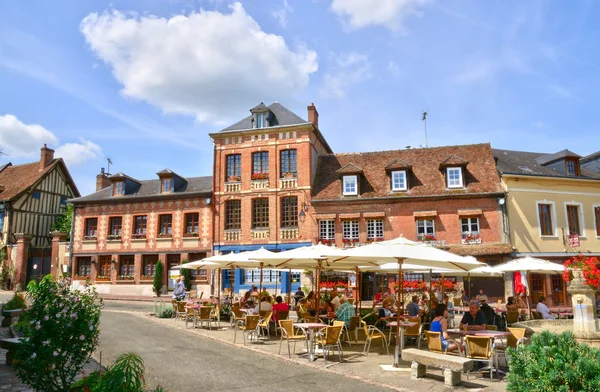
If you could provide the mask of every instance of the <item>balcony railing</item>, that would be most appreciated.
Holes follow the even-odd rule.
[[[442,246],[446,246],[446,240],[437,240],[435,236],[431,235],[423,235],[419,236],[419,241],[421,241],[425,244],[436,247]]]
[[[252,190],[259,189],[268,189],[269,187],[269,180],[267,179],[263,179],[265,180],[252,180],[251,183],[251,188]]]
[[[284,189],[292,189],[297,188],[298,184],[298,181],[296,177],[286,177],[288,178],[283,178],[279,179],[279,188]]]
[[[240,192],[241,190],[241,182],[237,181],[239,182],[226,182],[224,188],[226,193],[236,192]]]
[[[298,238],[299,232],[298,228],[281,228],[280,231],[280,236],[281,240],[291,240],[296,239]]]
[[[268,229],[252,229],[251,232],[252,239],[268,239],[270,236],[270,230]]]
[[[226,230],[225,233],[225,241],[240,241],[241,237],[241,230]]]

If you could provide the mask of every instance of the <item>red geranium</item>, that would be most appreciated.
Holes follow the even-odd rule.
[[[572,272],[571,270],[575,268],[581,269],[588,285],[594,288],[598,288],[600,281],[600,261],[595,257],[588,257],[581,255],[576,255],[573,259],[565,261],[563,264],[565,270],[562,275],[564,282],[570,282],[573,278]]]

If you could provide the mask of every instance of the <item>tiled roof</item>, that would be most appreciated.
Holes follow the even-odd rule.
[[[363,169],[353,163],[348,163],[343,167],[337,170],[336,172],[338,175],[347,174],[354,174],[363,173]]]
[[[581,156],[567,149],[563,150],[553,154],[549,154],[541,156],[536,159],[539,164],[544,165],[551,162],[567,157],[572,157],[581,158]]]
[[[451,245],[447,246],[446,250],[458,255],[463,256],[483,256],[488,255],[509,254],[513,251],[512,247],[510,243],[488,243],[490,244],[472,245]]]
[[[24,164],[14,166],[10,164],[5,165],[3,170],[0,173],[0,185],[5,186],[4,190],[0,194],[0,201],[6,201],[14,199],[27,190],[57,165],[60,165],[67,178],[70,182],[75,195],[79,196],[78,190],[72,180],[62,158],[58,158],[52,160],[44,169],[40,171],[40,161]]]
[[[319,158],[313,193],[313,200],[350,199],[342,196],[341,181],[336,171],[350,163],[362,167],[363,171],[360,182],[360,198],[383,197],[396,197],[400,199],[409,196],[442,196],[462,194],[495,193],[502,193],[503,191],[496,169],[490,144],[451,146],[417,149],[346,154],[332,154],[324,155]],[[462,189],[448,189],[440,165],[444,161],[452,154],[462,157],[469,162],[465,169],[466,188]],[[398,159],[413,167],[408,174],[409,190],[405,192],[391,192],[390,179],[389,175],[386,171],[386,166]]]
[[[116,173],[108,177],[110,179],[125,179],[138,183],[140,183],[140,181],[129,176],[121,172]]]
[[[137,193],[120,196],[112,196],[112,187],[108,187],[102,190],[92,194],[71,200],[70,201],[74,203],[103,202],[110,202],[127,201],[139,199],[157,198],[155,199],[166,198],[179,197],[183,195],[189,195],[210,194],[212,191],[212,176],[206,176],[204,177],[196,177],[186,178],[187,182],[181,190],[171,193],[160,193],[160,180],[158,179],[137,181],[140,185],[136,192]]]
[[[410,169],[411,165],[401,159],[397,158],[398,159],[395,159],[387,165],[386,165],[385,169],[389,171],[389,170],[393,170]]]
[[[465,166],[469,163],[465,159],[459,156],[452,154],[446,159],[442,162],[440,163],[440,167],[459,166]]]
[[[600,157],[600,151],[599,151],[597,152],[596,152],[581,158],[580,161],[582,163],[595,159],[599,157]]]
[[[530,152],[494,149],[493,150],[494,157],[497,161],[497,168],[500,173],[505,174],[513,174],[550,177],[567,178],[577,178],[600,179],[600,174],[595,173],[581,166],[581,177],[567,176],[565,172],[558,172],[549,167],[544,166],[540,163],[539,158],[557,154],[551,154]],[[544,162],[552,162],[543,159]],[[563,150],[562,153],[569,150]],[[575,154],[574,156],[579,156]]]
[[[282,105],[276,102],[267,107],[271,111],[272,115],[269,121],[269,127],[303,124],[307,124],[309,123]],[[236,123],[220,131],[222,132],[251,129],[253,128],[252,115],[250,115]],[[260,108],[265,104],[256,106],[253,110]]]

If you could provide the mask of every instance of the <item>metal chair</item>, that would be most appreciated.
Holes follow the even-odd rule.
[[[490,378],[493,378],[493,372],[498,370],[498,363],[497,352],[489,337],[485,336],[473,336],[467,335],[465,339],[467,351],[466,357],[478,361],[484,362],[487,366],[478,370],[480,371],[488,369],[490,370]]]
[[[323,352],[325,364],[327,363],[327,354],[331,348],[337,348],[340,364],[343,360],[342,358],[343,352],[341,346],[340,338],[342,334],[342,328],[341,324],[336,326],[331,326],[324,328],[317,333],[318,337],[316,341],[317,348],[320,344]]]
[[[270,323],[272,315],[272,311],[265,311],[265,316],[261,318],[257,326],[257,330],[259,334],[260,335],[264,336],[264,332],[262,331],[266,330],[267,332],[268,337],[270,340]]]
[[[216,327],[220,327],[220,306],[217,304],[212,310],[210,314],[210,318],[212,322],[216,323]]]
[[[409,318],[408,321],[418,323],[412,327],[407,327],[404,332],[404,338],[412,338],[416,339],[417,343],[417,348],[420,349],[421,347],[421,341],[426,339],[424,332],[425,326],[429,323],[422,323],[421,318],[417,316],[418,317]],[[398,334],[398,328],[397,327],[393,328],[390,328],[388,340],[391,344],[392,341],[392,335]]]
[[[307,353],[309,349],[307,338],[305,334],[296,334],[294,331],[293,320],[279,320],[278,324],[281,331],[281,338],[279,350],[278,354],[280,354],[282,345],[284,338],[287,342],[288,348],[288,355],[291,359],[290,341],[294,341],[294,353],[295,351],[297,341],[304,340],[306,344]]]
[[[363,349],[363,354],[368,355],[372,341],[380,339],[385,347],[388,355],[389,355],[389,349],[387,340],[384,333],[373,325],[367,325],[362,319],[360,322],[364,330],[365,334],[365,345]]]
[[[197,313],[196,309],[187,307],[186,309],[185,318],[185,325],[186,329],[188,326],[188,322],[190,318],[193,320],[193,327],[195,328],[197,324]]]
[[[288,320],[289,316],[289,311],[277,311],[277,321],[284,320]],[[278,334],[280,329],[278,322],[276,322],[275,325],[275,333]]]
[[[425,331],[425,334],[427,338],[428,346],[430,352],[435,352],[445,354],[449,354],[448,350],[443,348],[442,339],[441,340],[442,334],[441,332],[437,332]],[[458,352],[460,356],[464,356],[459,344],[453,339],[449,339],[452,341],[459,347]],[[450,353],[454,353],[451,350]]]
[[[239,306],[234,306],[231,308],[230,317],[230,328],[232,328],[236,326],[238,321],[243,321],[246,315],[245,313],[241,312]]]
[[[244,320],[239,321],[234,333],[234,342],[235,344],[238,330],[242,331],[243,341],[244,339],[244,346],[246,343],[246,333],[251,341],[253,335],[258,341],[257,330],[257,326],[259,322],[260,316],[256,315],[251,316],[246,316]]]
[[[211,324],[212,320],[211,317],[212,307],[201,306],[198,311],[198,321],[201,328],[205,323],[207,324],[209,329],[211,329]]]
[[[185,317],[187,313],[187,311],[185,307],[187,303],[188,302],[182,301],[176,301],[176,312],[175,314],[176,320],[180,319],[181,317]]]

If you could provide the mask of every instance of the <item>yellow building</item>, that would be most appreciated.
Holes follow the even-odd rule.
[[[513,258],[530,256],[561,263],[580,253],[591,256],[600,256],[600,175],[580,166],[580,156],[568,150],[564,150],[554,154],[549,154],[502,150],[494,150],[494,154],[503,185],[508,193],[505,205],[509,222],[509,235],[514,251]],[[560,275],[551,275],[529,274],[529,289],[534,305],[541,294],[547,298],[550,305],[569,304],[564,283]],[[506,284],[508,290],[513,284]]]

